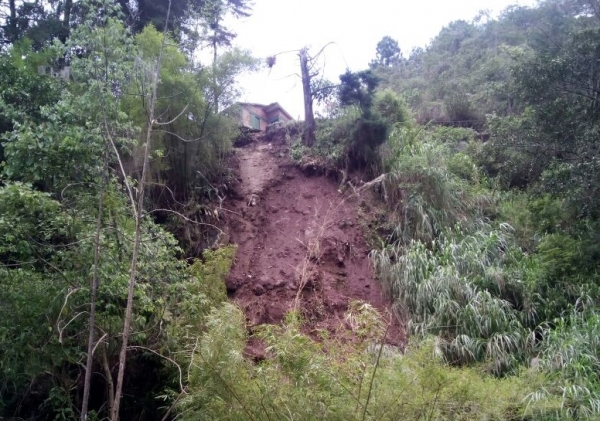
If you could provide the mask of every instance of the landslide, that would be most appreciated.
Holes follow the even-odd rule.
[[[226,282],[229,297],[245,311],[249,328],[265,323],[280,323],[287,312],[294,309],[299,310],[307,332],[316,334],[324,329],[331,335],[348,337],[349,324],[343,319],[351,301],[359,300],[374,306],[390,323],[385,341],[390,344],[403,345],[405,338],[403,330],[388,309],[389,303],[373,273],[368,257],[369,249],[365,240],[366,228],[364,219],[359,215],[359,205],[369,199],[341,193],[335,180],[322,175],[307,176],[289,160],[289,152],[283,136],[272,136],[266,139],[259,136],[255,141],[236,149],[234,161],[238,181],[234,186],[235,194],[225,202],[231,216],[226,228],[230,242],[238,245],[236,259]]]

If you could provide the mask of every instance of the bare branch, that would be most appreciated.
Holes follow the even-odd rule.
[[[183,385],[183,373],[181,367],[177,362],[170,358],[150,348],[149,348],[142,346],[136,346],[132,345],[127,347],[129,348],[127,349],[139,349],[151,352],[152,353],[170,362],[177,367],[177,368],[179,372],[179,381],[180,389],[181,393],[187,394],[187,393],[184,386]]]

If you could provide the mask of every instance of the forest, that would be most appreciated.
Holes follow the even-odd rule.
[[[0,1],[0,410],[0,420],[358,420],[600,420],[600,0],[542,0],[534,7],[512,6],[495,18],[483,11],[470,21],[455,21],[444,27],[428,46],[403,54],[400,41],[386,36],[373,48],[374,58],[365,70],[345,72],[335,83],[313,80],[308,97],[318,106],[311,140],[296,122],[287,128],[287,157],[299,167],[317,168],[349,192],[370,189],[382,212],[368,223],[371,266],[409,339],[399,348],[385,344],[389,325],[369,303],[349,302],[346,319],[353,331],[351,340],[307,334],[302,314],[291,309],[281,322],[248,329],[245,313],[229,298],[225,280],[235,262],[237,245],[223,240],[224,198],[231,195],[236,176],[230,164],[240,132],[233,115],[240,92],[235,79],[245,71],[267,71],[275,62],[235,47],[235,34],[225,23],[253,13],[249,0],[30,0]],[[264,343],[267,357],[253,360],[244,353],[249,339]],[[359,174],[366,183],[360,188],[352,174]]]

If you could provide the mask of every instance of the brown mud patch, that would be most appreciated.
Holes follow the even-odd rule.
[[[361,300],[373,306],[388,320],[392,320],[385,342],[403,346],[405,339],[404,331],[388,310],[389,301],[385,298],[380,284],[376,280],[369,261],[369,249],[365,241],[365,227],[358,210],[360,201],[365,199],[342,194],[335,181],[324,176],[306,176],[289,161],[286,146],[282,144],[256,142],[236,150],[238,181],[235,198],[226,204],[234,216],[228,221],[229,241],[238,245],[236,260],[226,283],[230,298],[245,311],[249,327],[269,323],[280,323],[287,312],[295,308],[299,309],[304,321],[305,330],[313,335],[324,329],[334,336],[345,337],[349,327],[343,318],[352,300]],[[257,357],[258,350],[249,352]],[[259,345],[252,343],[253,349]]]

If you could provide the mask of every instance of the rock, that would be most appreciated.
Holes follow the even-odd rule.
[[[273,285],[274,288],[278,288],[283,287],[288,283],[285,280],[281,279],[276,281],[275,282]]]
[[[255,295],[258,296],[262,295],[266,292],[265,288],[261,285],[255,285],[252,290]]]

